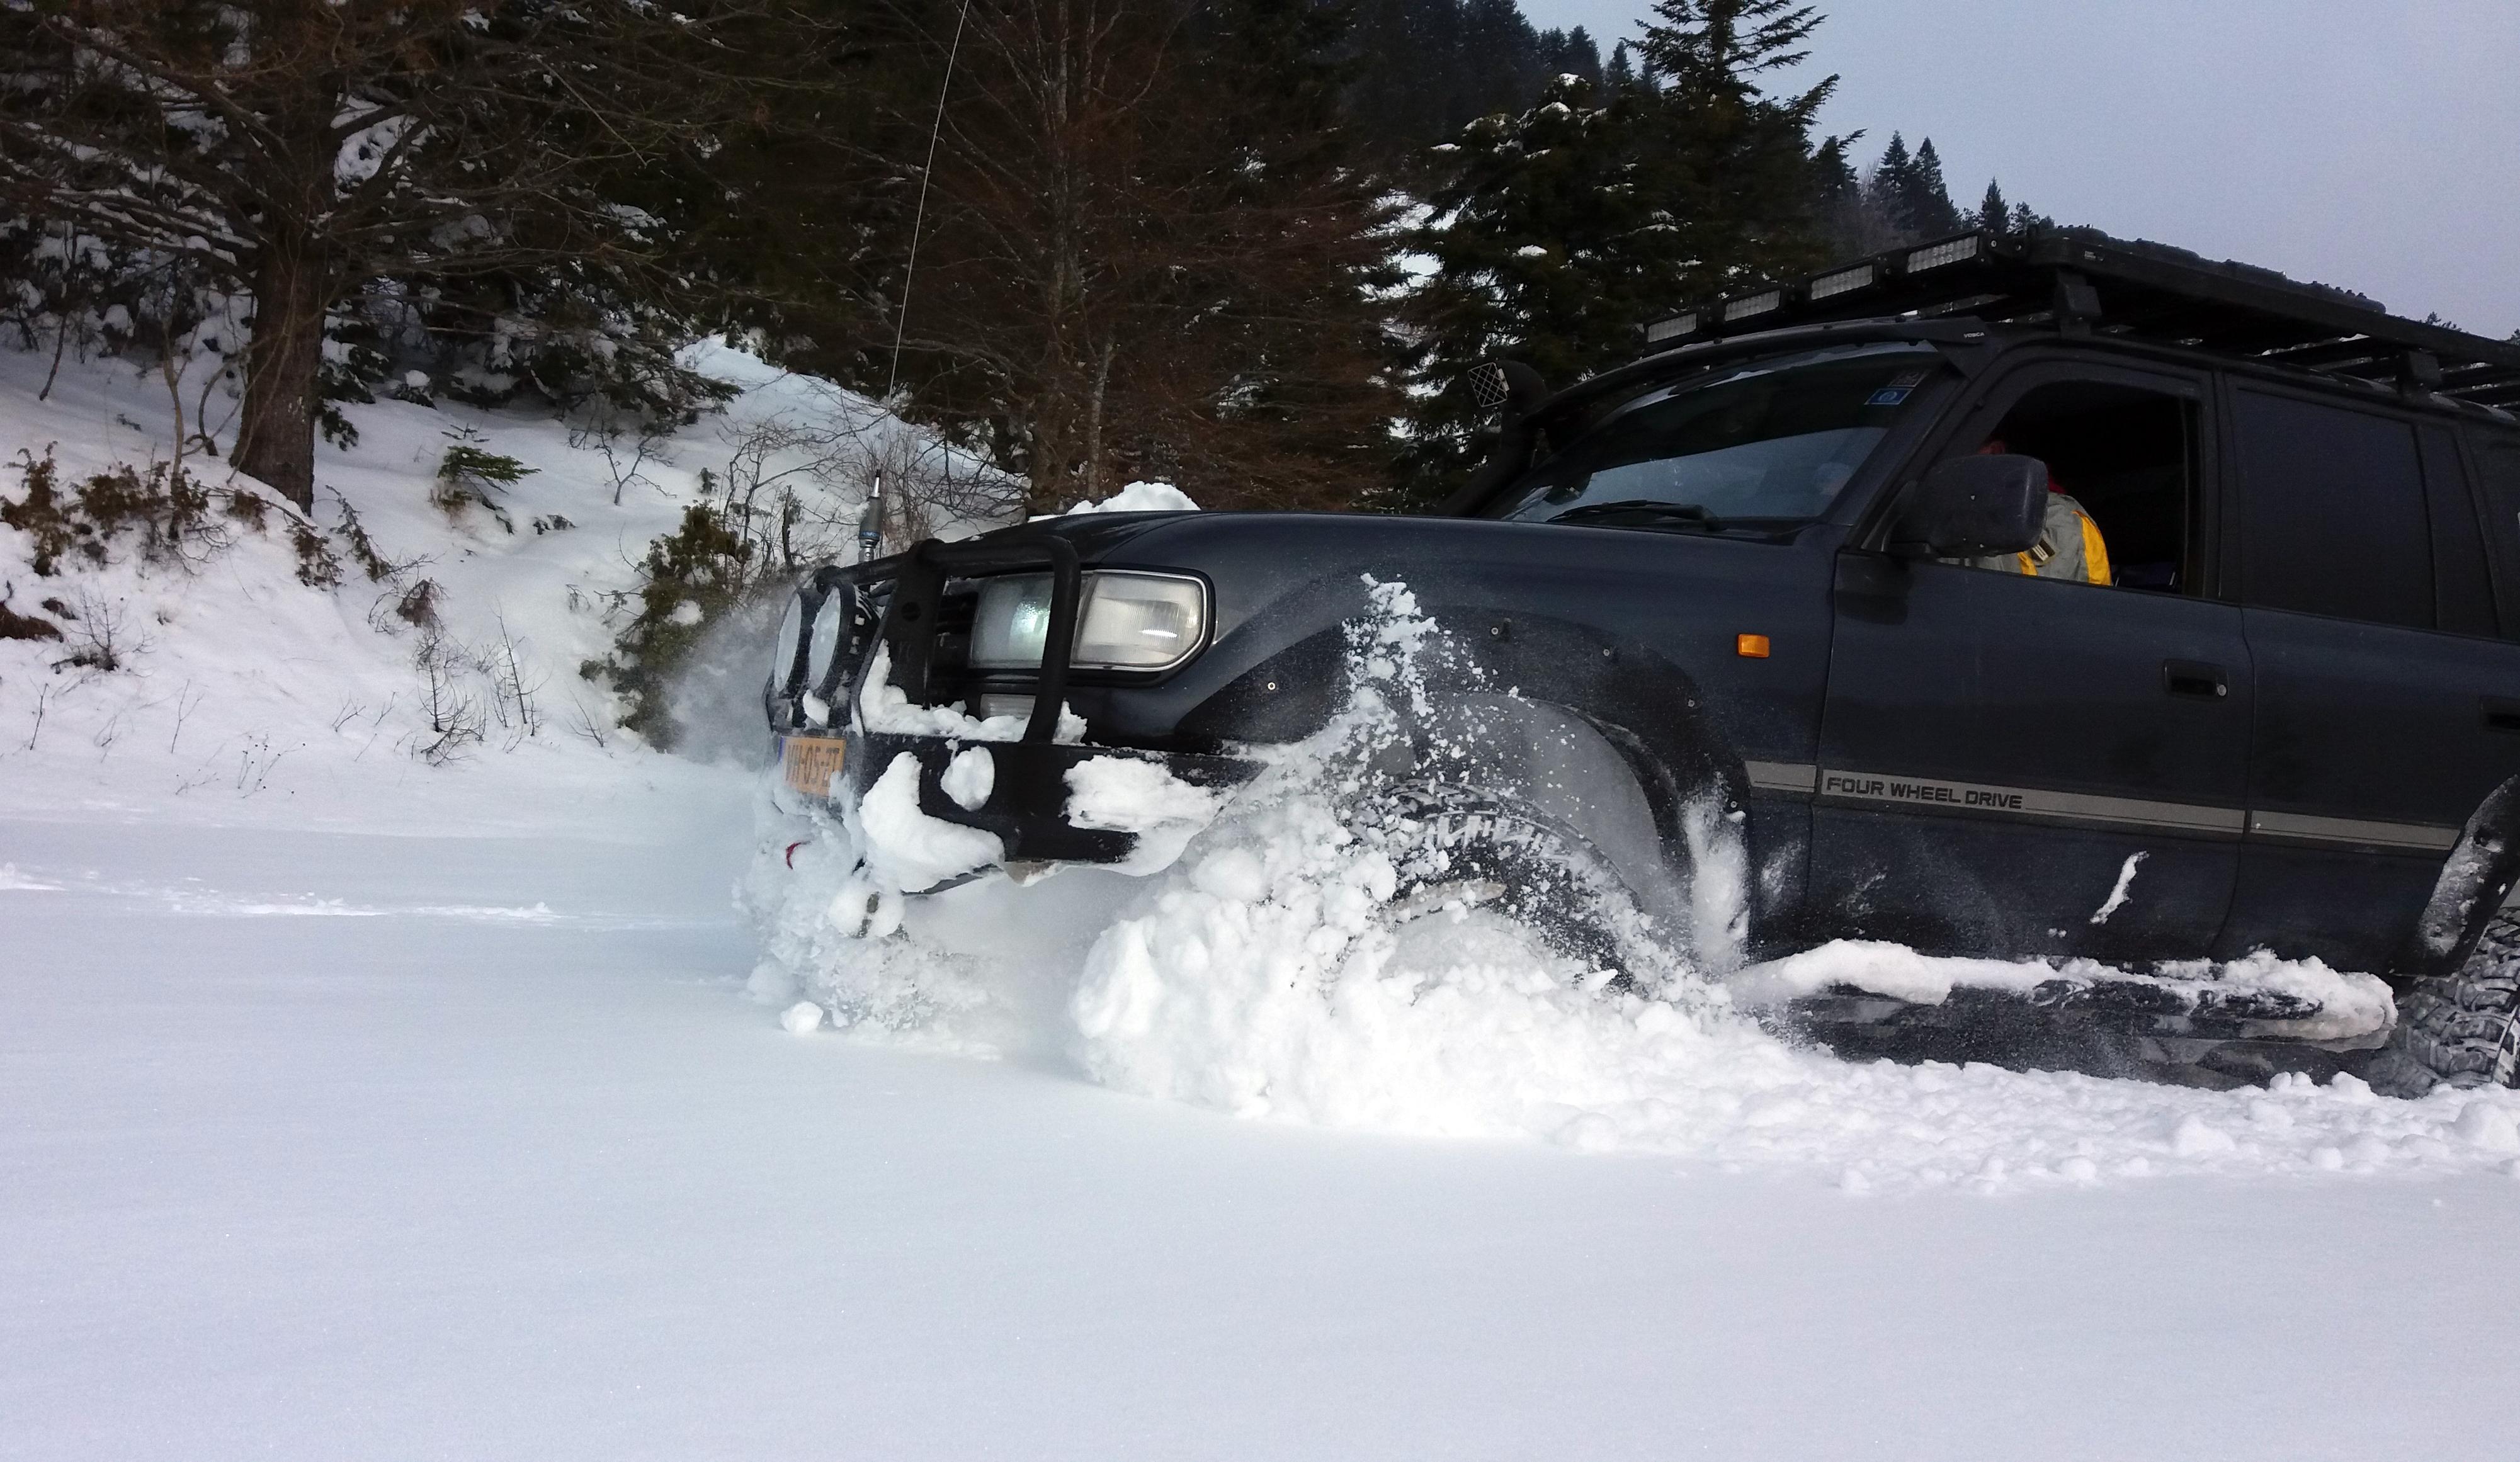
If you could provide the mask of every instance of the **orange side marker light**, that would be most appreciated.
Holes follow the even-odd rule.
[[[1748,658],[1768,658],[1771,654],[1771,642],[1769,637],[1761,634],[1736,634],[1735,647],[1737,656]]]

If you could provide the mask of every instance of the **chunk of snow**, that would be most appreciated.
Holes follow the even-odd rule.
[[[2385,982],[2368,974],[2335,971],[2318,959],[2284,960],[2262,949],[2237,961],[2169,961],[2149,973],[2116,969],[2080,958],[2059,962],[1925,955],[1906,946],[1874,941],[1840,940],[1744,969],[1726,983],[1734,1000],[1751,1005],[1775,1004],[1842,987],[1919,1004],[1942,1004],[1957,987],[2024,996],[2052,981],[2081,986],[2102,980],[2154,987],[2190,1000],[2214,997],[2226,1000],[2252,994],[2288,997],[2315,1005],[2317,1014],[2297,1019],[2262,1021],[2269,1034],[2307,1040],[2342,1039],[2385,1030],[2395,1017],[2394,1000]]]
[[[858,704],[861,729],[872,732],[944,737],[964,741],[1010,742],[1020,740],[1029,723],[1029,714],[974,718],[950,705],[919,706],[912,703],[907,693],[890,683],[888,646],[878,645],[873,654]],[[1075,745],[1083,740],[1087,723],[1062,701],[1055,742]]]
[[[2492,1098],[2473,1099],[2462,1108],[2452,1126],[2452,1131],[2473,1146],[2487,1151],[2507,1153],[2520,1152],[2520,1120],[2516,1120],[2512,1112],[2496,1103]]]
[[[786,1009],[781,1016],[781,1024],[788,1033],[800,1036],[813,1033],[825,1023],[825,1012],[821,1006],[811,1001],[798,1001]]]
[[[940,785],[945,794],[965,811],[975,811],[985,804],[994,789],[995,768],[994,754],[986,748],[974,746],[958,752],[940,777]]]
[[[902,751],[860,799],[855,816],[866,836],[866,862],[875,874],[895,889],[914,893],[1002,860],[1003,846],[995,834],[931,818],[919,807],[920,765],[916,755]]]
[[[2055,975],[2046,963],[1926,956],[1906,946],[1874,941],[1836,940],[1808,951],[1745,968],[1729,982],[1735,999],[1752,1004],[1769,1004],[1822,993],[1839,986],[1920,1004],[1941,1004],[1957,986],[2026,994]]]
[[[14,863],[0,863],[0,891],[56,891],[62,888],[60,884],[43,880],[22,873]]]
[[[2190,1158],[2228,1153],[2236,1148],[2236,1142],[2230,1135],[2218,1130],[2196,1115],[2189,1114],[2177,1121],[2169,1136],[2170,1147],[2180,1157]]]
[[[1177,778],[1162,764],[1127,756],[1096,757],[1071,767],[1064,777],[1069,791],[1064,818],[1078,827],[1126,831],[1138,835],[1130,857],[1116,866],[1119,871],[1144,875],[1172,865],[1191,840],[1213,820],[1224,800],[1215,793]]]
[[[1111,496],[1099,502],[1082,503],[1069,509],[1066,515],[1119,512],[1148,512],[1199,511],[1199,506],[1178,487],[1161,481],[1140,481],[1130,483]]]
[[[2138,851],[2128,856],[2121,867],[2113,887],[2102,904],[2090,917],[2090,923],[2094,926],[2104,925],[2112,915],[2125,906],[2138,866],[2147,855],[2145,851]]]

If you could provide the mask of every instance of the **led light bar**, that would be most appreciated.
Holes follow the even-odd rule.
[[[1644,334],[1649,344],[1693,334],[1698,331],[1700,320],[1699,314],[1693,311],[1649,325]]]
[[[1905,259],[1905,272],[1912,274],[1976,258],[1981,252],[1982,237],[1976,233],[1912,250]]]
[[[1816,277],[1808,286],[1806,297],[1815,302],[1870,287],[1877,280],[1878,266],[1871,260],[1855,266]]]
[[[1728,301],[1722,306],[1722,319],[1728,324],[1774,311],[1781,306],[1783,298],[1781,289],[1771,289],[1762,292]]]

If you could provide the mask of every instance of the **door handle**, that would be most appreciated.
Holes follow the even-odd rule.
[[[2485,723],[2490,731],[2520,733],[2520,701],[2501,697],[2488,696],[2482,698]]]
[[[2183,660],[2166,660],[2163,667],[2165,688],[2170,694],[2209,699],[2226,698],[2228,692],[2228,678],[2223,668],[2209,663]]]

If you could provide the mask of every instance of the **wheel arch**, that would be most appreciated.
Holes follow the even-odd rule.
[[[2445,863],[2415,927],[2390,962],[2391,975],[2415,978],[2450,974],[2462,966],[2520,878],[2520,775],[2513,775],[2489,793],[2470,817]]]

